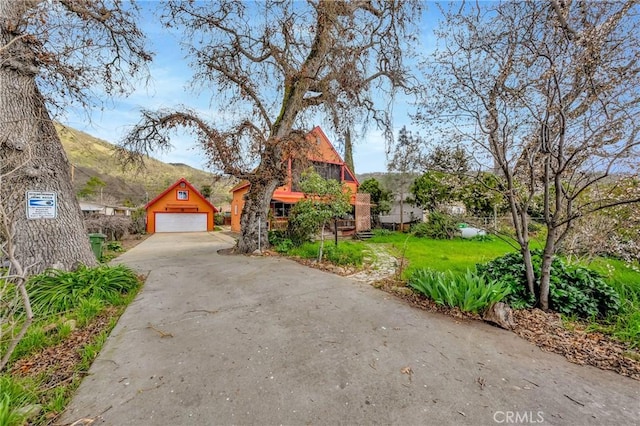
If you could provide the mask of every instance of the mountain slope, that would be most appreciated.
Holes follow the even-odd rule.
[[[94,176],[106,184],[103,188],[97,188],[91,198],[95,201],[101,201],[107,204],[128,204],[138,206],[153,198],[181,177],[185,178],[189,181],[200,191],[205,184],[211,186],[213,190],[211,199],[215,205],[224,204],[229,197],[229,190],[235,181],[231,178],[223,177],[182,164],[168,164],[152,158],[145,159],[145,168],[139,171],[131,170],[124,170],[114,155],[116,146],[81,131],[56,123],[56,127],[66,153],[73,167],[73,182],[76,193],[86,188],[87,181]]]

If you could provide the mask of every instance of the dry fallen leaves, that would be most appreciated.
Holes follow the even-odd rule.
[[[407,374],[409,377],[409,381],[411,384],[412,380],[412,376],[413,372],[411,367],[409,366],[405,366],[407,367],[404,367],[400,370],[402,374]]]
[[[514,319],[516,326],[512,331],[521,337],[535,344],[543,350],[560,354],[566,357],[571,362],[582,365],[590,365],[606,370],[611,370],[640,381],[640,353],[637,349],[631,348],[629,344],[616,340],[600,332],[587,331],[586,326],[579,323],[572,324],[571,329],[567,328],[558,314],[537,309],[514,310]],[[438,305],[432,301],[413,293],[409,294],[397,291],[403,284],[392,279],[377,281],[374,286],[394,295],[421,309],[444,314],[456,319],[481,320],[479,315],[465,313],[456,308],[450,308]]]

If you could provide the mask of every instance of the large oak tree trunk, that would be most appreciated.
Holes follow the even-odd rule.
[[[73,269],[80,264],[93,266],[97,264],[84,227],[78,202],[73,191],[68,160],[45,105],[44,99],[36,86],[35,75],[5,62],[0,68],[0,171],[2,178],[0,189],[0,203],[15,231],[13,239],[16,249],[16,257],[24,267],[29,267],[29,273],[37,273],[51,267],[68,270]],[[27,219],[26,191],[38,191],[55,192],[57,196],[57,217],[53,219]]]
[[[271,199],[275,190],[279,183],[278,179],[272,179],[265,183],[259,182],[252,182],[250,189],[247,193],[244,206],[241,217],[241,236],[238,241],[237,250],[240,253],[251,253],[260,248],[261,249],[268,247],[268,211]]]

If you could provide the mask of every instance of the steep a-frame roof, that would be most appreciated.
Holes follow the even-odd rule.
[[[350,174],[353,182],[359,185],[356,176],[344,161],[322,129],[318,126],[315,126],[306,136],[307,140],[311,143],[315,142],[317,144],[316,149],[310,149],[307,154],[308,160],[322,162],[337,164],[344,166],[346,172]],[[249,182],[245,180],[240,182],[232,188],[228,191],[232,193],[249,186]]]
[[[165,195],[177,187],[182,183],[185,183],[185,187],[188,188],[205,202],[209,206],[214,210],[214,212],[220,211],[208,200],[189,182],[185,178],[181,178],[170,186],[160,194],[150,201],[145,205],[145,209],[154,204],[159,200]]]

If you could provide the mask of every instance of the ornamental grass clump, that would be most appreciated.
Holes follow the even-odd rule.
[[[91,299],[103,301],[108,304],[115,305],[119,304],[123,295],[137,288],[139,284],[138,278],[134,271],[122,265],[114,266],[103,265],[96,268],[89,268],[82,266],[75,271],[51,270],[33,277],[27,282],[27,290],[31,299],[31,304],[35,315],[40,316],[52,315],[69,311],[81,305],[87,300]]]
[[[464,312],[479,313],[505,298],[510,292],[509,288],[496,281],[486,279],[482,276],[475,274],[472,270],[468,270],[463,274],[436,271],[424,268],[415,271],[409,280],[408,286],[427,297],[434,300],[437,304],[452,307],[457,307]]]

